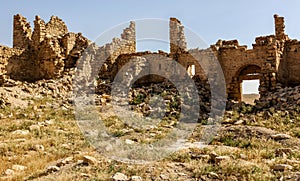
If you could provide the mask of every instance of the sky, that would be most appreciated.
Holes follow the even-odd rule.
[[[250,49],[256,38],[254,37],[274,34],[274,22],[273,15],[277,14],[285,17],[286,32],[291,38],[300,39],[300,0],[251,0],[246,1],[236,0],[211,0],[207,1],[195,0],[153,0],[149,1],[143,0],[124,0],[94,1],[90,0],[80,1],[75,0],[71,1],[63,1],[53,0],[49,1],[33,0],[22,1],[18,0],[12,0],[6,1],[2,0],[0,8],[0,44],[8,46],[12,46],[13,20],[13,15],[18,14],[25,16],[32,26],[35,15],[39,15],[43,19],[48,22],[51,16],[55,15],[61,18],[67,25],[70,32],[82,32],[84,36],[94,41],[100,34],[118,25],[131,20],[150,18],[167,20],[171,17],[175,17],[179,19],[184,26],[202,38],[207,45],[215,44],[219,38],[224,40],[238,39],[241,45],[247,45]],[[143,50],[148,46],[141,46],[138,42],[137,50]],[[165,49],[165,47],[160,47],[157,49]]]

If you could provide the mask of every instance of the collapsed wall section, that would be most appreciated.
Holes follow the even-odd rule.
[[[187,51],[187,44],[185,38],[184,31],[184,27],[178,19],[174,18],[170,18],[169,25],[169,30],[170,48],[170,56],[176,59],[177,55],[178,55]]]
[[[7,66],[9,62],[17,57],[22,56],[20,55],[24,52],[23,51],[22,49],[14,48],[10,48],[5,46],[1,46],[0,44],[0,85],[2,85],[7,77],[6,75],[8,70],[7,71]]]
[[[252,49],[239,45],[237,40],[226,41],[222,40],[211,46],[214,55],[204,56],[206,50],[187,50],[187,45],[184,34],[184,27],[178,19],[174,18],[170,18],[169,30],[170,42],[170,54],[166,55],[179,62],[187,71],[192,76],[197,76],[203,80],[207,78],[203,69],[198,63],[194,56],[206,57],[200,61],[208,68],[211,62],[208,57],[217,56],[218,60],[221,65],[225,78],[227,89],[228,99],[240,100],[242,94],[240,84],[243,79],[245,72],[257,71],[259,68],[259,76],[255,76],[260,80],[259,92],[263,97],[267,92],[275,90],[277,83],[281,83],[287,86],[300,84],[300,45],[299,41],[289,39],[285,32],[284,18],[274,14],[275,30],[275,35],[257,37]],[[0,47],[0,74],[5,74],[10,76],[14,79],[32,81],[43,79],[48,79],[59,77],[67,69],[77,66],[77,61],[90,43],[80,32],[79,34],[69,32],[64,22],[56,16],[52,16],[48,24],[37,15],[34,24],[34,31],[32,32],[30,25],[24,17],[18,14],[14,16],[13,49],[5,47]],[[120,38],[114,38],[112,42],[100,47],[94,45],[94,51],[96,52],[95,61],[90,62],[91,66],[96,67],[100,63],[104,62],[98,77],[104,79],[112,79],[117,71],[133,56],[140,56],[136,51],[136,38],[135,23],[131,21],[129,26],[123,30]],[[195,71],[191,71],[190,67],[194,67]]]
[[[285,30],[284,17],[281,17],[276,14],[274,15],[275,31],[275,36],[277,40],[287,40],[289,39],[287,35],[285,34]]]
[[[290,40],[285,42],[285,43],[282,60],[280,62],[278,70],[278,76],[279,82],[286,86],[292,86],[299,85],[300,83],[300,42],[296,40]]]
[[[122,35],[121,33],[121,38],[114,38],[111,43],[108,43],[103,46],[99,47],[97,50],[97,56],[98,62],[104,62],[102,67],[98,76],[103,79],[110,79],[114,77],[114,75],[113,71],[114,67],[119,67],[122,62],[121,60],[116,61],[119,56],[121,55],[132,54],[136,52],[136,37],[135,22],[131,21],[129,26],[123,30]]]
[[[18,48],[27,49],[30,43],[32,34],[32,30],[29,23],[28,23],[26,18],[19,14],[18,14],[14,16],[13,23],[13,46],[14,48]]]
[[[68,29],[66,25],[62,20],[63,19],[61,19],[56,16],[51,16],[50,20],[46,25],[46,33],[47,35],[56,36],[60,36],[64,35],[68,33]]]
[[[98,80],[97,86],[98,86],[96,90],[101,90],[104,88],[98,88],[101,87],[103,82],[107,83],[111,81],[114,77],[116,71],[118,71],[117,67],[122,64],[122,60],[117,58],[119,57],[128,55],[136,52],[135,22],[130,22],[130,25],[126,28],[123,31],[120,38],[114,38],[111,42],[104,45],[100,46],[95,43],[91,43],[82,54],[77,65],[77,72],[76,79],[74,83],[76,86],[75,93],[78,90],[89,90],[93,92],[95,91],[94,87],[94,83],[95,79]],[[105,89],[111,89],[105,86],[104,85]]]
[[[47,23],[38,16],[35,17],[34,24],[34,31],[32,32],[29,24],[25,18],[18,14],[14,16],[14,48],[18,48],[22,49],[23,53],[10,59],[7,64],[7,70],[6,74],[10,76],[11,78],[19,80],[33,81],[43,79],[49,79],[59,77],[67,69],[76,66],[76,63],[81,54],[90,43],[90,42],[87,38],[83,37],[81,33],[76,34],[74,33],[69,33],[66,25],[61,19],[53,15],[48,23]]]
[[[226,83],[228,99],[237,101],[241,101],[241,97],[242,93],[241,84],[243,80],[251,80],[258,79],[260,82],[259,91],[260,95],[265,95],[269,91],[273,90],[276,86],[277,80],[276,78],[277,74],[278,50],[276,43],[276,39],[274,35],[270,35],[272,36],[257,37],[253,45],[253,49],[247,49],[247,46],[240,46],[237,40],[224,41],[226,40],[219,40],[216,44],[212,46],[217,53],[218,59],[222,67]]]

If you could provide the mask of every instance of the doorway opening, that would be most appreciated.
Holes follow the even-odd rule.
[[[232,79],[228,93],[228,99],[230,99],[236,101],[245,101],[245,96],[242,95],[244,94],[256,94],[260,93],[258,88],[261,82],[260,83],[261,77],[261,69],[259,66],[255,65],[248,65],[241,68],[240,69],[235,75]],[[254,99],[249,103],[253,103],[255,98]],[[257,94],[256,97],[257,99]]]
[[[243,101],[249,104],[254,104],[255,99],[259,99],[259,83],[260,85],[259,79],[255,79],[253,80],[243,80],[241,84],[242,88],[242,101]]]

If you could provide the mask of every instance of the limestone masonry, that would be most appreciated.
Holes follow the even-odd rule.
[[[89,43],[88,39],[82,36],[81,33],[76,34],[68,32],[68,30],[64,22],[56,16],[52,16],[49,22],[47,24],[37,15],[34,22],[34,29],[32,29],[24,17],[18,14],[14,16],[13,35],[13,48],[11,48],[0,46],[1,64],[1,72],[2,78],[8,76],[13,79],[31,81],[43,79],[48,79],[60,76],[67,68],[74,67],[76,61],[79,57],[81,52],[87,47]]]
[[[241,101],[241,84],[243,80],[259,79],[260,82],[259,91],[262,97],[268,93],[273,91],[279,86],[283,87],[300,85],[300,41],[291,39],[285,33],[284,18],[274,14],[275,28],[275,34],[256,38],[252,49],[248,49],[246,45],[239,45],[238,40],[218,40],[216,44],[210,46],[210,48],[205,50],[193,49],[188,50],[183,27],[180,21],[175,18],[170,18],[170,53],[159,51],[158,53],[144,52],[136,52],[136,46],[135,23],[131,22],[128,28],[125,28],[120,38],[114,38],[112,42],[100,47],[95,48],[99,53],[99,59],[105,58],[105,62],[99,74],[99,78],[112,80],[119,70],[131,59],[140,59],[139,57],[145,55],[160,55],[171,58],[185,67],[189,75],[197,80],[204,80],[208,78],[203,70],[211,66],[209,59],[202,59],[203,63],[202,68],[194,58],[202,55],[213,56],[217,57],[223,71],[225,79],[228,99]],[[49,22],[47,23],[38,16],[35,17],[33,29],[24,17],[18,14],[14,16],[13,35],[13,48],[0,45],[0,84],[4,82],[6,78],[31,82],[43,79],[50,79],[59,77],[65,72],[72,68],[76,67],[78,60],[88,46],[95,46],[86,38],[80,33],[75,33],[69,32],[67,27],[63,21],[56,16],[52,16]],[[158,81],[158,77],[152,76],[143,81]],[[157,66],[161,69],[164,67]]]

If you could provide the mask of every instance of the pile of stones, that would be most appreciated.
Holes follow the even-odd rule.
[[[63,102],[72,103],[72,90],[73,92],[72,82],[74,73],[74,69],[65,72],[61,77],[56,79],[42,80],[37,81],[33,82],[20,81],[11,79],[8,77],[4,79],[3,83],[0,88],[0,106],[3,108],[7,106],[13,105],[20,100],[23,101],[28,101],[32,99],[39,99],[45,97],[47,97],[59,100]]]
[[[300,110],[300,86],[292,87],[284,87],[279,84],[276,86],[276,90],[272,92],[268,92],[265,96],[261,97],[259,100],[255,101],[255,108],[258,110],[265,110],[271,108],[276,110],[287,111],[295,111],[299,112]]]
[[[145,116],[154,115],[154,113],[159,114],[156,116],[161,117],[163,113],[165,117],[173,117],[178,118],[181,112],[182,106],[189,110],[189,105],[184,104],[184,100],[192,100],[190,95],[180,95],[178,91],[174,85],[168,81],[160,83],[138,84],[131,87],[127,97],[121,98],[115,98],[111,96],[111,82],[106,80],[107,81],[99,81],[96,90],[97,94],[95,104],[103,106],[111,103],[112,99],[116,99],[117,102],[124,101],[128,102],[131,107],[131,110],[133,110],[144,115]],[[210,96],[210,89],[209,85],[205,82],[200,82],[195,82],[197,90],[198,88],[199,108],[199,116],[198,120],[201,121],[208,118],[208,115],[211,109]],[[192,112],[189,114],[193,114]]]

